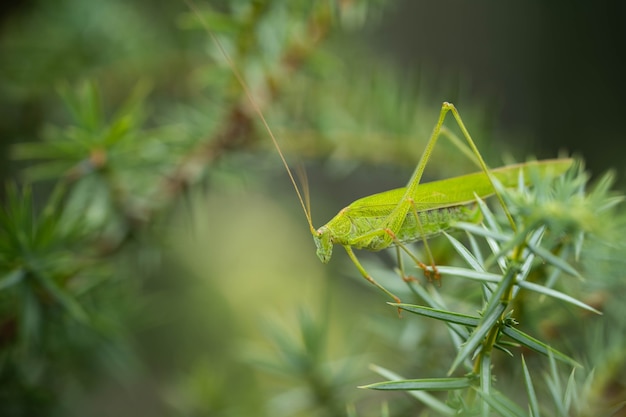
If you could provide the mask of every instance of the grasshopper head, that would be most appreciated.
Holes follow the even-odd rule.
[[[327,263],[330,259],[332,254],[333,244],[330,231],[328,230],[326,226],[323,226],[317,230],[313,230],[313,236],[315,244],[317,249],[316,253],[319,258],[323,263]]]

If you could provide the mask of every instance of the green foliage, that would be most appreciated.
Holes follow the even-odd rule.
[[[0,106],[0,126],[12,157],[0,208],[0,414],[9,416],[84,415],[312,416],[437,415],[609,415],[623,407],[624,353],[623,210],[608,173],[591,186],[581,165],[555,181],[533,178],[533,186],[501,191],[518,227],[514,231],[499,211],[479,202],[485,225],[459,224],[456,232],[431,244],[443,282],[401,281],[397,272],[412,272],[411,258],[391,267],[385,255],[364,260],[367,270],[406,302],[386,306],[375,292],[345,278],[359,274],[346,259],[336,259],[327,267],[319,265],[294,196],[265,131],[196,13],[183,2],[166,2],[158,8],[148,1],[89,3],[65,0],[36,2],[5,25],[0,41]],[[366,195],[403,184],[420,155],[442,101],[456,98],[430,87],[429,80],[402,76],[358,45],[362,27],[374,24],[384,11],[382,2],[239,1],[196,5],[241,72],[291,160],[295,154],[309,165],[313,207],[329,214],[350,201],[351,189],[339,187],[348,174],[364,172]],[[485,159],[494,166],[500,165],[501,143],[492,143],[480,105],[459,106]],[[474,162],[444,141],[435,151],[426,173],[443,178],[471,170]],[[373,383],[366,362],[378,363],[370,368],[386,380]],[[386,172],[396,179],[373,183]],[[410,250],[421,258],[419,244]]]
[[[447,236],[460,257],[470,268],[440,267],[441,274],[482,282],[482,298],[476,307],[477,315],[470,315],[452,311],[440,300],[416,285],[416,293],[428,306],[404,304],[391,304],[406,311],[447,323],[457,353],[447,374],[452,375],[462,364],[466,369],[466,376],[411,380],[399,379],[367,385],[366,388],[381,390],[455,391],[465,389],[468,397],[452,415],[462,411],[463,415],[490,415],[489,408],[501,415],[527,415],[515,402],[496,390],[501,381],[498,370],[491,357],[494,348],[514,357],[513,350],[523,347],[550,358],[553,370],[552,381],[558,381],[555,360],[576,368],[582,367],[574,359],[516,328],[519,319],[514,318],[515,311],[510,309],[520,291],[531,291],[543,296],[570,303],[594,313],[601,313],[594,308],[553,288],[561,280],[581,279],[580,274],[570,264],[582,251],[584,233],[601,233],[601,226],[588,221],[599,214],[612,217],[611,212],[623,197],[609,194],[611,175],[605,175],[591,192],[585,190],[586,176],[579,165],[553,183],[538,176],[534,178],[532,190],[525,188],[521,179],[518,189],[512,192],[503,189],[509,206],[513,209],[518,230],[505,229],[486,205],[478,203],[485,219],[483,229],[471,224],[459,224],[458,228],[465,229],[470,235],[471,247],[466,247],[453,237]],[[553,400],[561,415],[579,415],[578,405],[564,399],[559,388],[552,382]],[[534,409],[533,415],[540,415],[537,397],[533,387],[533,380],[541,378],[532,375],[522,361],[529,405]],[[478,236],[486,239],[491,254],[486,258],[475,241]],[[482,405],[470,399],[476,392],[483,401]],[[499,273],[488,272],[491,265],[498,265]],[[542,277],[547,278],[546,286],[536,281]],[[581,390],[574,385],[567,392],[577,392]],[[522,392],[521,379],[516,392]]]

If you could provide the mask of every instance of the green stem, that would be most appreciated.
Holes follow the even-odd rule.
[[[507,310],[513,298],[513,290],[516,280],[512,279],[503,293],[500,299],[503,309],[499,319],[494,326],[490,329],[483,342],[482,347],[474,362],[472,372],[476,375],[480,375],[481,371],[481,363],[491,354],[500,334],[501,328],[506,319]],[[526,245],[525,240],[519,245],[515,246],[510,257],[508,268],[515,268],[521,263],[523,251]],[[476,397],[471,389],[466,398],[473,401]],[[512,272],[510,270],[506,272]]]

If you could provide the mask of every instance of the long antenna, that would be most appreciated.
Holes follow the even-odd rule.
[[[312,223],[310,212],[297,184],[290,168],[282,152],[278,142],[263,113],[253,96],[248,86],[240,72],[206,21],[202,16],[192,0],[184,0],[187,5],[194,13],[220,51],[246,95],[252,107],[262,122],[271,139],[286,170],[292,184],[296,192],[298,199],[306,217],[312,233],[315,234],[316,230]]]

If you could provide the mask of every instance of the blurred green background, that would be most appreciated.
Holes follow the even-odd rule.
[[[326,266],[318,262],[303,214],[275,150],[206,32],[183,1],[146,1],[28,0],[0,5],[0,177],[4,183],[34,184],[33,201],[40,213],[57,183],[68,185],[59,225],[79,222],[80,236],[19,253],[14,259],[64,259],[55,269],[88,319],[81,323],[71,301],[59,302],[36,286],[13,288],[14,258],[3,257],[0,329],[1,364],[0,415],[127,416],[239,416],[344,415],[345,403],[353,404],[360,416],[379,415],[380,404],[388,399],[396,416],[417,410],[405,397],[365,392],[355,387],[379,379],[366,368],[371,363],[436,377],[447,364],[445,331],[411,320],[399,320],[378,293],[364,283],[343,253]],[[626,112],[623,56],[626,51],[626,7],[620,2],[528,2],[503,5],[485,1],[407,1],[272,2],[242,1],[197,3],[240,67],[294,167],[303,165],[309,178],[314,224],[318,227],[355,198],[405,184],[419,156],[444,100],[455,103],[491,167],[530,156],[555,157],[561,152],[583,156],[593,176],[613,168],[623,183],[624,165],[622,115]],[[429,176],[440,178],[472,170],[472,164],[443,142],[426,171]],[[550,329],[578,314],[563,308],[543,328]],[[617,337],[615,353],[599,355],[623,367],[622,340]],[[390,256],[363,257],[376,269],[392,263]],[[604,286],[624,294],[620,275]],[[6,205],[13,197],[3,186],[0,196]],[[444,251],[445,242],[433,242],[435,251]]]

